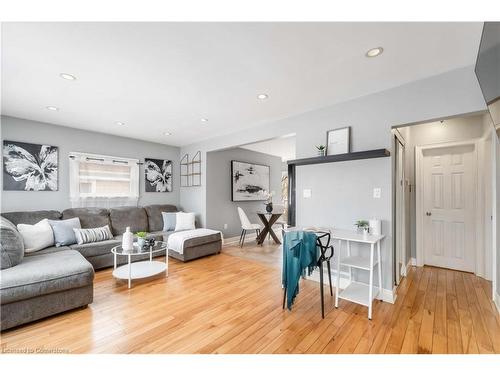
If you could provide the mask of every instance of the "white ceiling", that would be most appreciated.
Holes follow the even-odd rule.
[[[475,63],[482,23],[2,23],[2,114],[74,127],[175,145],[184,145],[318,108]],[[385,52],[376,59],[363,56],[369,48],[383,45]],[[58,76],[62,72],[77,75],[77,81],[65,81]],[[269,99],[262,101],[255,99],[258,93],[269,93]],[[48,105],[60,107],[58,112],[45,110]],[[126,122],[125,126],[115,125],[116,121]],[[210,119],[205,124],[200,121],[201,117]],[[167,130],[173,136],[163,136]]]
[[[296,138],[294,134],[292,135],[268,140],[245,145],[238,147],[279,157],[284,161],[291,160],[295,159],[296,155]]]

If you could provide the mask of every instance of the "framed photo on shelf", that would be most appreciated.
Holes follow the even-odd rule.
[[[334,155],[348,153],[350,152],[350,126],[348,127],[334,129],[327,131],[327,146],[326,155]]]

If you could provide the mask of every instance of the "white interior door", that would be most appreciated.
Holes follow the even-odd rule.
[[[436,147],[422,150],[423,160],[422,166],[423,210],[423,226],[424,264],[470,272],[475,272],[475,213],[476,191],[475,187],[476,171],[476,153],[475,146],[471,144],[451,147]]]

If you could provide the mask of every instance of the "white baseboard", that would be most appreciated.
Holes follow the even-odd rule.
[[[497,311],[500,315],[500,296],[499,294],[495,292],[495,295],[494,302],[496,306],[497,310]]]
[[[236,237],[224,238],[223,243],[223,247],[230,246],[238,245],[239,243],[240,236],[234,236]],[[247,233],[245,237],[245,242],[246,244],[247,240],[255,240],[256,238],[256,233],[254,232],[252,233]]]
[[[392,291],[385,289],[383,289],[383,301],[386,302],[393,304],[394,304],[397,298],[397,286],[394,286]]]

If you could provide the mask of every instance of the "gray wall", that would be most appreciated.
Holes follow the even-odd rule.
[[[241,231],[240,221],[237,212],[237,207],[240,206],[246,213],[252,223],[262,223],[256,214],[257,211],[265,210],[265,202],[261,201],[255,202],[231,202],[231,160],[241,161],[266,165],[270,165],[270,191],[274,191],[273,203],[281,204],[280,198],[281,186],[281,169],[282,163],[281,159],[282,158],[239,148],[224,151],[212,152],[207,153],[207,212],[206,223],[208,228],[221,230],[226,238],[240,235]],[[224,229],[224,224],[228,225],[227,229]]]
[[[404,85],[395,88],[296,116],[265,124],[261,126],[205,141],[182,148],[182,152],[192,153],[201,150],[205,158],[207,152],[259,141],[296,132],[296,150],[297,158],[316,156],[315,144],[325,143],[326,130],[346,126],[352,126],[352,151],[359,151],[377,148],[391,148],[391,127],[393,126],[484,110],[485,104],[471,65],[470,66]],[[343,212],[338,213],[339,220],[357,216],[353,213],[360,213],[366,203],[360,203],[359,197],[365,194],[366,185],[357,183],[355,177],[356,173],[350,174],[348,179],[337,172],[338,166],[330,164],[319,170],[322,174],[308,175],[307,168],[298,172],[298,184],[303,184],[306,178],[311,178],[310,184],[313,194],[324,186],[333,186],[342,178],[344,184],[351,184],[352,189],[340,198],[332,191],[325,199],[330,200],[330,207],[343,207]],[[189,188],[181,190],[181,205],[199,213],[203,223],[207,214],[206,178],[202,177],[202,187],[188,191]],[[374,162],[373,167],[360,170],[360,174],[368,170],[385,181],[377,181],[382,189],[382,197],[390,197],[391,167],[390,159],[378,161],[367,161],[356,164],[350,164],[345,170],[358,168],[362,165]],[[382,254],[383,258],[384,287],[391,290],[393,284],[392,265],[393,259],[391,222],[384,226],[387,237],[383,244]],[[384,207],[379,207],[377,202],[369,205],[373,210],[367,209],[362,215],[384,218],[392,211],[392,199],[381,198],[380,203]],[[352,228],[351,220],[339,221],[330,221],[332,210],[319,208],[315,214],[315,220],[345,226]],[[297,223],[309,221],[309,214],[305,215],[300,209],[306,204],[300,194],[297,197]],[[347,206],[344,201],[351,202]]]
[[[47,144],[59,147],[59,190],[55,192],[47,191],[36,192],[18,191],[2,191],[1,204],[1,211],[52,209],[61,210],[70,207],[69,188],[68,156],[70,152],[84,152],[114,156],[134,158],[143,161],[145,157],[172,160],[174,176],[173,183],[173,192],[167,193],[146,193],[144,186],[144,173],[142,165],[140,169],[140,194],[139,205],[163,203],[179,204],[180,191],[179,186],[179,148],[165,145],[81,130],[11,117],[1,116],[1,140],[7,140],[43,144]]]

